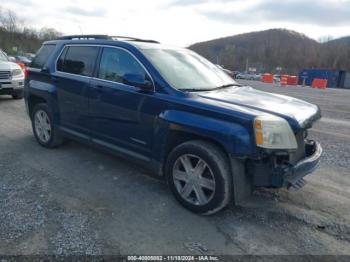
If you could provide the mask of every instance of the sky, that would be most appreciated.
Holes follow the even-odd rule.
[[[2,8],[13,10],[27,25],[38,29],[42,27],[51,27],[65,34],[95,34],[124,35],[157,40],[163,43],[181,46],[187,46],[194,43],[237,34],[274,28],[284,28],[297,31],[317,40],[329,36],[335,38],[350,35],[350,0],[319,0],[315,1],[307,0],[182,0],[68,0],[51,1],[47,0],[1,0],[0,4]]]

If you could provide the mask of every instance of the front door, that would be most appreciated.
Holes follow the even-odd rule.
[[[96,78],[92,79],[89,95],[89,108],[92,134],[95,138],[95,142],[114,148],[120,151],[127,150],[126,153],[134,152],[140,157],[150,155],[151,145],[153,136],[150,126],[153,123],[148,123],[147,119],[149,119],[144,112],[144,106],[149,99],[153,97],[153,92],[143,90],[143,89],[126,83],[124,76],[128,74],[143,76],[150,79],[149,75],[139,61],[128,51],[122,48],[104,47],[101,53],[99,65],[97,71]]]

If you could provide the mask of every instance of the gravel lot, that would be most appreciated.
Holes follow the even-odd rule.
[[[23,100],[16,101],[4,96],[0,100],[0,255],[31,254],[101,254],[109,255],[128,254],[326,254],[350,254],[350,90],[329,89],[320,90],[298,87],[281,88],[256,82],[246,82],[259,89],[293,96],[318,104],[323,112],[323,119],[310,131],[310,136],[322,142],[325,151],[320,168],[306,179],[309,183],[297,193],[284,190],[258,190],[243,206],[237,207],[232,206],[216,215],[209,217],[197,216],[185,210],[175,201],[164,183],[147,175],[141,168],[92,148],[73,142],[53,150],[44,149],[37,144],[32,134],[30,123],[25,112]]]

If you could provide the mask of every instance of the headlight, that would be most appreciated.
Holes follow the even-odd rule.
[[[18,76],[23,75],[23,71],[20,69],[14,69],[14,71],[13,69],[11,73],[12,75],[14,77]]]
[[[254,125],[256,142],[257,146],[264,148],[273,149],[297,149],[297,143],[293,132],[290,126],[286,120],[282,118],[270,115],[272,116],[259,116],[255,118]]]

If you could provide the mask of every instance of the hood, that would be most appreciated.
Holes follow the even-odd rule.
[[[21,69],[20,66],[15,63],[7,61],[0,61],[0,71],[10,71],[16,69]]]
[[[247,107],[261,112],[275,115],[285,119],[295,128],[307,128],[311,126],[313,122],[321,117],[319,107],[299,99],[277,94],[274,94],[257,90],[247,86],[240,87],[234,87],[199,93],[197,94],[203,98],[208,99],[223,103]]]

